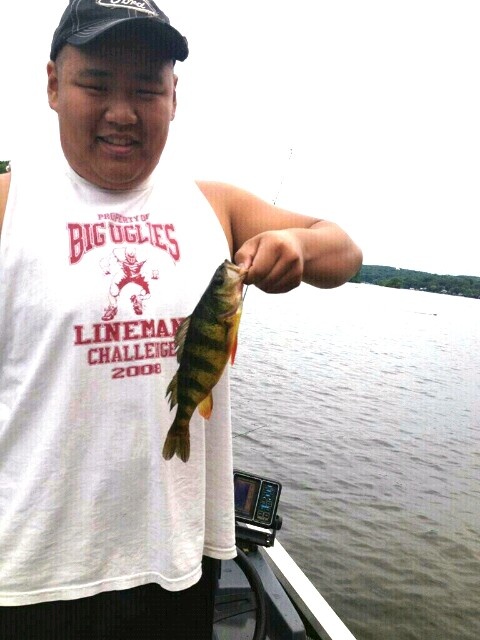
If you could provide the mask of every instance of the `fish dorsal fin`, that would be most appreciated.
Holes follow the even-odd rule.
[[[171,410],[178,402],[177,394],[178,386],[178,374],[176,373],[170,382],[167,388],[166,396],[169,401],[170,407]]]
[[[186,337],[190,323],[191,315],[190,317],[185,318],[178,328],[174,340],[176,348],[176,354],[177,362],[180,362],[182,357],[184,345],[185,345]]]
[[[199,404],[198,407],[199,412],[202,417],[208,420],[211,416],[213,408],[213,399],[211,391]]]

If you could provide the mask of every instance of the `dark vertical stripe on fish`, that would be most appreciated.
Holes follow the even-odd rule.
[[[188,366],[185,366],[185,372],[188,373],[195,370],[199,370],[204,373],[216,374],[217,368],[214,363],[208,360],[203,356],[189,350],[189,355]]]

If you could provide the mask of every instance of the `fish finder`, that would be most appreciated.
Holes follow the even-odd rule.
[[[281,518],[276,514],[281,491],[281,482],[261,477],[244,471],[234,470],[234,484],[236,531],[238,538],[266,546],[274,545],[275,531],[281,528]],[[256,528],[271,530],[269,532],[260,530]]]

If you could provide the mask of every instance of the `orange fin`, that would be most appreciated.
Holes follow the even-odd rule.
[[[241,305],[233,317],[228,343],[229,347],[230,361],[232,365],[234,364],[238,343],[238,333],[241,316]]]
[[[232,365],[234,364],[238,343],[238,334],[236,334],[233,340],[233,342],[230,354],[230,361]]]
[[[213,399],[211,391],[202,402],[199,403],[198,408],[200,415],[204,418],[208,420],[211,416],[213,408]]]

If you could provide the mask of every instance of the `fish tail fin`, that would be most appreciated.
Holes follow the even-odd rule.
[[[174,421],[167,434],[162,453],[165,460],[170,460],[175,454],[184,462],[188,461],[190,454],[190,443],[189,430],[184,428],[179,428]]]

